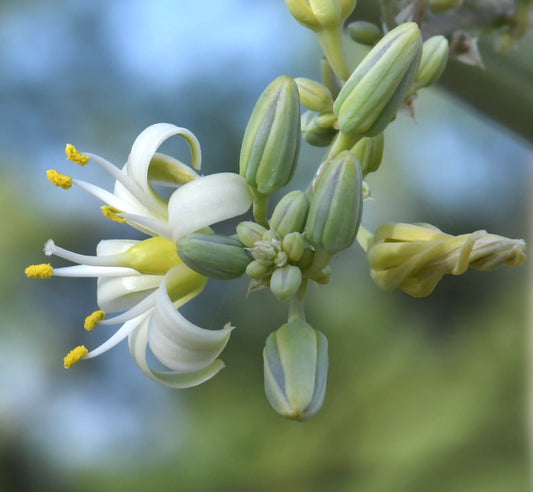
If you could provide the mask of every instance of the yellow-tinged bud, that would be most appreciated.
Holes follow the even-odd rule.
[[[449,44],[447,39],[441,35],[430,37],[425,41],[423,45],[422,55],[419,68],[414,82],[416,89],[429,86],[433,84],[439,79],[445,68],[448,60],[449,52]]]
[[[90,331],[91,331],[98,325],[100,321],[104,320],[106,316],[106,312],[103,310],[96,310],[98,311],[94,311],[91,315],[87,316],[85,320],[84,325],[85,330]]]
[[[47,177],[54,185],[62,188],[67,189],[71,188],[72,184],[72,178],[66,175],[60,173],[53,169],[47,170]]]
[[[106,205],[101,207],[101,208],[103,215],[113,221],[121,223],[125,223],[128,221],[123,217],[117,214],[123,213],[125,212],[115,207],[114,207]]]
[[[272,272],[273,268],[272,263],[268,263],[256,260],[252,260],[246,268],[246,274],[253,279],[258,280],[263,280],[270,276]]]
[[[307,78],[296,78],[295,81],[297,85],[301,104],[310,110],[318,112],[331,112],[333,108],[333,99],[330,90],[320,83]]]
[[[356,21],[348,24],[347,29],[351,39],[358,43],[365,45],[372,46],[378,42],[383,35],[381,28],[377,25],[371,22],[363,21]]]
[[[67,143],[65,150],[66,155],[67,159],[84,167],[90,160],[89,156],[83,154],[75,148],[77,147]]]
[[[49,264],[39,264],[37,265],[33,265],[29,266],[25,269],[25,273],[27,277],[32,278],[40,278],[44,279],[52,277],[53,273],[53,267]]]
[[[68,369],[85,357],[89,353],[86,347],[82,345],[75,348],[68,353],[64,358],[64,367]]]

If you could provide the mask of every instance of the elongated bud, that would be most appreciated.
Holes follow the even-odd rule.
[[[288,234],[283,238],[282,245],[282,250],[287,254],[288,262],[295,263],[301,260],[303,256],[305,249],[305,242],[303,236],[298,232],[293,232]]]
[[[423,45],[422,55],[419,68],[415,80],[415,86],[418,88],[430,86],[439,79],[447,64],[449,52],[449,44],[447,39],[441,35],[437,35],[426,40]]]
[[[354,154],[348,151],[343,151],[327,164],[316,184],[305,228],[305,235],[310,243],[330,254],[334,254],[347,248],[353,243],[360,223],[362,210],[362,176],[360,166]]]
[[[309,144],[314,146],[323,147],[330,145],[334,138],[338,134],[338,129],[336,128],[337,120],[336,116],[332,113],[317,113],[310,111],[306,111],[302,116],[301,124],[302,136]]]
[[[299,23],[312,30],[317,31],[325,29],[334,29],[340,27],[356,6],[356,0],[285,0],[286,5],[293,16]]]
[[[221,235],[201,233],[192,233],[180,239],[177,244],[178,252],[179,256],[188,267],[205,276],[220,279],[231,279],[239,277],[244,273],[251,260],[240,241],[236,239]]]
[[[238,238],[244,246],[250,248],[254,247],[256,242],[262,240],[263,234],[268,230],[260,225],[254,222],[249,221],[245,221],[238,224],[236,230]]]
[[[240,174],[246,179],[247,183],[263,195],[269,195],[289,182],[294,172],[298,158],[299,153],[301,132],[300,127],[300,111],[298,89],[293,79],[287,76],[280,76],[267,87],[260,97],[255,106],[247,126],[243,140],[240,157]]]
[[[270,288],[273,294],[280,300],[289,300],[298,290],[302,281],[302,271],[296,266],[290,265],[286,265],[276,269],[272,274],[270,282]]]
[[[326,389],[328,366],[328,343],[326,337],[319,331],[314,329],[303,320],[298,319],[289,322],[268,336],[263,353],[264,365],[265,393],[270,403],[276,412],[289,419],[302,420],[312,417],[320,410],[324,400]]]
[[[297,85],[301,104],[305,107],[313,111],[322,112],[331,112],[333,108],[333,99],[330,90],[320,83],[307,78],[296,78],[295,81]]]
[[[305,225],[310,204],[306,194],[301,191],[297,190],[289,193],[280,200],[276,206],[270,221],[270,227],[282,237],[293,232],[302,232]]]
[[[430,0],[429,3],[430,9],[434,12],[444,12],[448,10],[459,8],[462,4],[464,0]]]
[[[374,137],[367,137],[360,140],[351,150],[360,162],[363,176],[376,171],[380,166],[382,159],[384,147],[384,134],[382,133]]]
[[[383,35],[381,28],[375,24],[371,22],[363,21],[356,21],[348,24],[347,29],[350,36],[352,40],[363,45],[372,46],[378,42]]]
[[[345,133],[363,136],[374,136],[382,132],[393,118],[404,99],[417,73],[422,49],[422,40],[420,31],[417,25],[411,21],[400,25],[386,34],[367,55],[358,66],[343,87],[334,104],[334,112],[337,116],[340,130]]]

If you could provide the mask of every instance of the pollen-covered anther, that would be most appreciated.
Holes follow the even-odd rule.
[[[106,312],[103,310],[98,310],[93,312],[93,313],[86,317],[84,324],[84,326],[85,330],[90,331],[91,331],[98,325],[100,321],[104,320],[106,316]]]
[[[68,353],[64,358],[64,367],[67,369],[71,367],[82,359],[88,354],[88,349],[82,345],[75,348]]]
[[[106,205],[107,206],[102,206],[101,208],[103,215],[111,220],[121,223],[125,223],[128,221],[124,218],[118,214],[125,213],[125,212],[115,207],[110,206]]]
[[[43,278],[43,279],[52,277],[53,273],[53,267],[49,264],[40,264],[36,265],[31,265],[26,268],[25,271],[26,276],[30,278]]]
[[[64,189],[69,189],[72,185],[72,181],[73,181],[71,177],[60,173],[53,169],[47,170],[47,178],[56,186],[60,187]]]
[[[82,166],[84,166],[89,162],[90,158],[86,155],[77,150],[76,147],[71,144],[67,144],[65,150],[66,155],[67,159]]]

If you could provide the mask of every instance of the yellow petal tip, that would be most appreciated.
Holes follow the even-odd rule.
[[[82,345],[75,348],[68,353],[64,358],[64,367],[68,369],[85,357],[88,353],[88,349]]]

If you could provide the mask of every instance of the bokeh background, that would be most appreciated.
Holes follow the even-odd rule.
[[[323,410],[305,424],[286,421],[273,412],[263,394],[261,350],[266,336],[284,322],[286,310],[266,290],[247,295],[247,281],[211,282],[203,294],[188,306],[185,313],[204,327],[218,328],[230,320],[238,327],[222,357],[228,366],[212,381],[191,390],[173,391],[155,385],[136,368],[125,342],[99,358],[64,371],[61,357],[77,344],[94,347],[109,335],[104,328],[86,334],[82,319],[95,308],[95,281],[84,279],[28,280],[23,275],[25,265],[45,261],[41,246],[49,238],[70,249],[91,255],[100,238],[135,237],[135,233],[103,219],[96,200],[78,190],[65,191],[49,185],[44,172],[51,167],[111,187],[111,179],[96,167],[72,170],[63,155],[67,141],[123,165],[136,134],[152,123],[166,121],[190,128],[202,142],[204,173],[236,170],[243,131],[255,101],[266,85],[279,74],[318,78],[319,47],[311,34],[293,21],[281,0],[180,1],[100,0],[79,3],[73,0],[3,0],[0,4],[0,200],[4,225],[0,238],[0,330],[0,489],[4,491],[168,490],[199,491],[349,491],[520,492],[529,490],[528,419],[528,267],[511,268],[444,278],[430,298],[412,299],[400,292],[379,292],[371,281],[364,255],[357,244],[334,260],[332,283],[310,291],[307,319],[330,338],[330,370],[328,392]],[[420,93],[414,119],[401,114],[386,132],[386,156],[379,173],[369,179],[374,199],[365,206],[364,224],[371,229],[386,221],[425,221],[456,234],[482,229],[512,237],[528,237],[528,197],[531,193],[533,154],[531,142],[471,108],[441,87]],[[305,144],[293,187],[305,186],[322,154]],[[484,98],[488,107],[505,104],[505,90]],[[162,150],[186,156],[184,145],[170,141]],[[515,118],[533,130],[532,112],[516,112]],[[531,61],[531,41],[511,56]],[[530,98],[533,86],[526,84],[521,97]],[[361,54],[353,48],[352,63]]]

